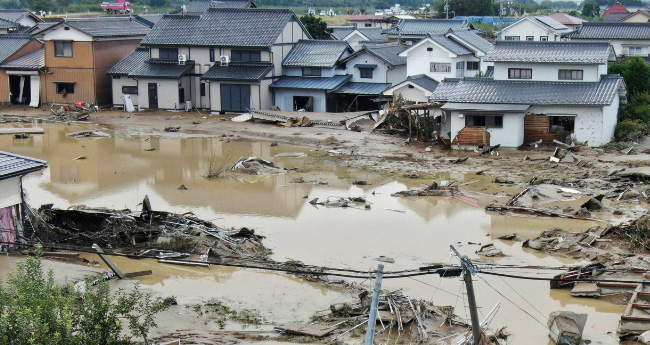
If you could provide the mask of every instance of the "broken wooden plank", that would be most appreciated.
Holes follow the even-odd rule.
[[[530,187],[528,187],[521,192],[512,197],[506,204],[508,206],[513,206],[516,202],[517,200],[530,191]]]
[[[531,214],[544,216],[566,218],[571,219],[586,220],[603,222],[607,222],[606,220],[598,219],[599,218],[584,217],[548,210],[535,208],[514,206],[502,205],[490,205],[486,206],[486,211],[510,211],[522,213],[527,213]]]
[[[0,135],[4,135],[27,134],[44,134],[44,129],[39,127],[29,127],[25,128],[15,127],[11,127],[9,128],[0,128]]]
[[[126,273],[125,276],[127,278],[134,278],[142,276],[151,275],[154,273],[150,270],[144,270],[146,271],[141,271]]]
[[[103,250],[96,244],[93,244],[92,248],[95,249],[102,260],[120,279],[125,279],[126,277],[122,271],[118,268],[110,258],[109,256],[104,254]]]
[[[182,265],[196,266],[205,267],[209,267],[210,265],[209,263],[205,263],[193,261],[176,260],[172,259],[159,259],[158,262],[161,263],[173,264]]]
[[[306,335],[321,338],[333,332],[337,328],[330,326],[326,325],[306,324],[297,324],[293,325],[279,326],[274,328],[281,332],[292,334],[301,335]]]

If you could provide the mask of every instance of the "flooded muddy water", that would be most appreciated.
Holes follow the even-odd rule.
[[[478,261],[478,246],[467,243],[493,243],[507,255],[503,258],[484,260],[505,264],[558,266],[577,263],[572,260],[551,257],[521,248],[521,243],[497,240],[499,236],[515,232],[528,239],[556,226],[581,232],[595,225],[591,222],[551,218],[502,216],[448,197],[394,198],[391,193],[421,186],[424,181],[398,179],[339,165],[322,150],[263,142],[231,141],[227,138],[204,137],[165,139],[153,136],[74,139],[64,134],[95,127],[89,125],[44,125],[45,133],[24,140],[0,135],[0,149],[47,160],[50,164],[47,170],[27,176],[23,181],[29,203],[36,207],[49,202],[60,208],[76,204],[99,207],[136,209],[146,194],[154,209],[183,213],[190,211],[221,226],[250,227],[266,237],[264,243],[273,250],[275,260],[298,260],[308,264],[371,270],[379,263],[376,258],[383,255],[394,259],[396,263],[386,264],[386,271],[413,268],[432,263],[459,263],[450,257],[449,245],[454,245],[463,254]],[[161,295],[175,295],[182,305],[218,297],[235,306],[255,309],[272,322],[306,322],[315,311],[327,309],[330,303],[343,298],[341,294],[287,275],[224,267],[199,268],[173,267],[152,261],[122,259],[117,263],[127,271],[152,270],[155,275],[139,279],[143,285]],[[493,329],[505,326],[515,335],[512,343],[538,345],[549,343],[546,330],[527,313],[545,325],[548,313],[560,309],[590,314],[584,336],[595,344],[617,344],[616,327],[624,307],[599,300],[571,298],[569,290],[550,290],[547,282],[510,279],[484,275],[475,284],[478,305],[484,315],[500,300],[502,307],[492,324]],[[422,276],[417,278],[384,280],[384,289],[403,288],[408,296],[430,300],[439,305],[455,305],[457,314],[469,318],[462,284],[458,278],[441,279],[437,276]],[[214,156],[232,163],[240,157],[255,156],[270,160],[280,167],[297,170],[291,173],[271,176],[240,176],[209,180],[204,177],[209,160]],[[482,192],[479,205],[484,205],[493,200],[506,200],[489,194],[495,191],[489,179],[438,172],[436,178],[467,182],[467,189]],[[331,196],[365,196],[372,204],[369,210],[313,206],[307,201]],[[557,271],[513,270],[506,273],[546,277],[556,275]],[[275,157],[284,152],[303,152],[309,155],[301,158]],[[352,181],[365,180],[371,185],[353,186]],[[291,183],[301,176],[307,183]],[[525,312],[509,302],[502,294],[522,308]],[[178,190],[182,183],[188,190]]]

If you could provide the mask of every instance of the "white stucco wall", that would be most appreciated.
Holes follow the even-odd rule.
[[[149,108],[148,85],[150,83],[157,83],[158,99],[158,108],[165,109],[179,109],[183,107],[179,103],[178,95],[179,91],[179,81],[176,79],[147,79],[143,78],[138,80],[139,104],[139,108]]]
[[[21,203],[20,177],[14,177],[4,180],[0,180],[0,208],[3,208],[19,204]]]
[[[69,30],[65,30],[66,25],[62,25],[46,33],[43,37],[43,41],[58,40],[81,41],[91,41],[93,40],[92,36],[86,34],[73,28],[69,27]]]
[[[352,75],[351,81],[354,82],[385,83],[388,82],[387,79],[388,66],[381,60],[370,54],[364,51],[364,52],[346,62],[347,73]],[[368,64],[377,66],[373,71],[373,78],[360,78],[360,69],[355,67],[358,63],[363,65]]]
[[[314,106],[313,108],[314,112],[326,112],[326,93],[324,90],[290,89],[276,89],[274,95],[275,101],[275,105],[279,107],[282,111],[293,111],[293,96],[310,96],[314,98]]]
[[[284,71],[284,75],[289,76],[302,76],[302,67],[287,67],[283,69]],[[336,75],[336,71],[334,67],[330,68],[321,68],[321,77],[332,77],[332,76]]]
[[[503,147],[518,147],[523,144],[524,132],[524,113],[507,113],[503,115],[503,128],[487,128],[487,130],[490,134],[490,147],[499,144]],[[466,114],[458,111],[450,111],[451,129],[451,138],[455,138],[462,129],[465,128],[465,118]],[[473,113],[477,116],[482,114]]]
[[[551,81],[558,81],[558,71],[561,69],[570,69],[583,70],[583,80],[563,80],[561,81],[580,82],[595,82],[600,80],[600,75],[604,69],[605,70],[606,72],[606,65],[602,65],[593,64],[589,65],[567,64],[548,64],[516,63],[496,62],[494,65],[494,80],[508,80],[508,68],[521,68],[532,69],[532,79],[525,79],[528,80]],[[599,68],[599,66],[604,66],[604,68]]]
[[[120,79],[112,78],[112,88],[113,106],[123,106],[124,102],[121,97],[123,96],[122,91],[122,86],[136,86],[138,85],[137,81],[127,76],[120,76]],[[131,98],[134,106],[138,107],[138,100],[139,94],[137,95],[131,94]],[[138,94],[140,91],[138,88]]]
[[[509,27],[503,29],[501,34],[500,39],[505,40],[505,36],[518,36],[520,41],[526,41],[527,36],[532,36],[534,41],[540,41],[542,36],[547,36],[549,41],[555,41],[557,36],[554,30],[545,28],[531,21],[535,19],[523,19],[518,22],[513,24]]]
[[[407,56],[407,76],[411,76],[421,74],[425,74],[438,81],[455,76],[455,62],[456,55],[428,41],[423,43],[419,46],[414,48],[407,53],[401,53]],[[430,63],[451,63],[451,70],[449,73],[435,72],[430,72]],[[427,51],[427,48],[432,48],[432,51]]]
[[[392,92],[393,98],[400,94],[406,99],[418,103],[424,103],[428,102],[428,98],[432,93],[428,91],[425,92],[417,87],[409,88],[409,84],[408,84],[396,89]]]
[[[574,134],[577,141],[585,143],[592,147],[604,145],[612,140],[617,118],[617,114],[619,99],[617,94],[613,103],[609,106],[604,107],[598,106],[533,106],[528,111],[535,114],[542,114],[560,116],[575,116]]]

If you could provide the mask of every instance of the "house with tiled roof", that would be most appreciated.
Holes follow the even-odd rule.
[[[210,8],[235,8],[239,9],[246,8],[255,8],[257,7],[252,0],[191,0],[185,5],[184,9],[185,13],[190,14],[199,14],[204,13]],[[180,9],[172,14],[183,14],[183,9]]]
[[[650,11],[646,9],[638,9],[638,10],[629,14],[620,20],[620,22],[635,23],[645,23],[650,22]]]
[[[42,85],[42,71],[35,67],[35,65],[41,65],[41,61],[39,53],[43,51],[41,42],[26,35],[2,35],[0,38],[0,102],[2,103],[30,105],[36,107],[40,105],[40,101]]]
[[[88,18],[68,18],[42,31],[39,35],[44,43],[45,68],[42,97],[42,103],[61,103],[68,104],[80,101],[105,105],[112,103],[112,91],[111,78],[105,74],[112,66],[131,53],[140,45],[140,41],[150,32],[151,28],[130,17],[90,17]]]
[[[612,47],[607,43],[545,42],[502,42],[496,42],[494,49],[486,55],[485,60],[495,63],[493,78],[450,78],[442,80],[430,97],[430,101],[442,103],[436,109],[439,113],[439,137],[455,148],[475,148],[498,145],[506,147],[519,147],[525,143],[541,141],[547,143],[557,140],[567,143],[581,142],[591,146],[602,146],[613,139],[619,105],[625,101],[626,89],[622,78],[617,75],[607,75],[607,64],[616,60]]]
[[[346,41],[354,50],[358,50],[363,45],[369,44],[386,43],[388,42],[388,36],[383,34],[383,29],[379,28],[365,28],[343,27],[334,27],[331,34],[332,38],[337,40]]]
[[[347,18],[348,23],[353,27],[358,28],[376,28],[389,29],[390,23],[384,16],[380,15],[365,15],[361,14],[359,15],[349,15]]]
[[[529,16],[523,18],[516,22],[502,29],[498,36],[501,40],[516,41],[555,41],[560,40],[561,34],[570,31],[568,27],[549,16]]]
[[[395,84],[391,87],[382,93],[384,96],[391,97],[396,97],[400,94],[405,100],[416,103],[429,103],[429,98],[438,86],[439,82],[424,74],[409,76],[404,80]]]
[[[650,23],[627,23],[619,22],[615,23],[603,22],[589,22],[583,24],[579,29],[562,35],[564,39],[574,42],[607,42],[612,45],[618,58],[635,56],[648,57],[650,49]]]
[[[451,77],[471,77],[480,72],[486,72],[488,64],[483,62],[483,58],[492,48],[492,44],[475,34],[467,30],[450,30],[443,34],[430,35],[399,54],[407,59],[407,76],[424,74],[437,81]]]
[[[616,3],[609,8],[602,14],[604,22],[619,22],[630,14],[630,13],[626,7],[617,1]]]
[[[214,112],[244,112],[254,109],[269,109],[274,103],[270,85],[283,75],[283,62],[297,42],[311,37],[293,11],[281,9],[267,9],[209,8],[202,14],[175,14],[165,15],[141,42],[143,48],[115,65],[108,73],[113,79],[113,90],[122,93],[113,97],[113,104],[120,105],[122,96],[128,93],[140,109],[177,109],[192,108],[207,109]]]
[[[42,19],[30,11],[22,9],[0,9],[0,34],[4,34],[22,31],[23,29],[30,28],[43,21]]]
[[[570,29],[568,30],[576,30],[583,23],[588,21],[568,14],[566,13],[558,12],[549,15],[549,17],[564,25]]]
[[[396,25],[391,28],[384,31],[390,41],[399,41],[404,44],[408,45],[412,45],[424,38],[431,35],[439,35],[447,33],[450,30],[456,31],[465,30],[476,30],[469,20],[445,19],[404,19],[399,21]]]

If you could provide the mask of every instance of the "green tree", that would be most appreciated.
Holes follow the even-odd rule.
[[[303,24],[308,31],[314,39],[330,39],[330,34],[332,33],[333,29],[327,27],[327,23],[318,17],[307,16],[303,16],[299,18]]]
[[[590,2],[587,2],[583,5],[582,14],[585,17],[593,17],[594,15],[594,4]]]
[[[633,96],[639,93],[650,92],[650,67],[641,57],[634,57],[627,62],[627,66],[622,73],[624,79],[629,93]]]
[[[79,285],[61,285],[55,282],[52,270],[44,273],[40,255],[41,249],[37,247],[37,256],[28,258],[19,262],[15,271],[10,272],[7,281],[0,284],[0,344],[67,345],[129,345],[133,343],[130,338],[122,334],[122,319],[126,322],[133,335],[141,338],[148,344],[147,337],[150,329],[155,326],[153,316],[167,307],[161,302],[152,300],[150,295],[141,293],[137,284],[132,292],[118,291],[112,295],[109,282],[101,282],[95,285],[89,280]]]
[[[362,6],[358,6],[359,13],[361,14],[365,14],[366,12],[366,8]]]

